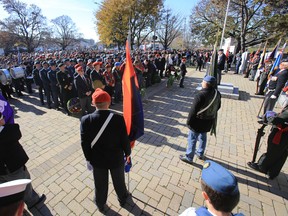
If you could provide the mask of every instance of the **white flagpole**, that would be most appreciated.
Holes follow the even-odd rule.
[[[223,40],[224,38],[225,30],[227,19],[229,8],[230,0],[228,0],[227,6],[226,13],[225,17],[224,22],[222,33],[220,45],[220,50],[222,47]]]

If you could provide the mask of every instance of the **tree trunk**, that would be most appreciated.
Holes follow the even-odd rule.
[[[241,39],[239,38],[235,39],[237,40],[237,46],[236,44],[235,54],[239,52],[241,49]]]
[[[242,16],[241,25],[241,36],[240,34],[241,42],[241,48],[242,52],[245,52],[245,24],[244,11],[244,7],[243,3],[244,4],[243,0],[241,2],[241,18]]]

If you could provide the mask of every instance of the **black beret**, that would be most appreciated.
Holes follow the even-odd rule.
[[[59,63],[58,66],[59,68],[65,65],[63,63]]]

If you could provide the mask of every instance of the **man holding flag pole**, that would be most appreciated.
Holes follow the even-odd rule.
[[[263,93],[267,91],[267,85],[269,81],[270,76],[269,78],[271,68],[271,66],[269,70],[269,68],[267,64],[267,68],[265,65],[265,73],[262,74],[263,78],[262,76],[262,81],[266,82],[265,83],[265,86],[263,87],[264,84],[261,83],[262,87],[261,86]],[[279,40],[272,51],[273,52],[270,52],[268,57],[266,61],[267,62],[268,65],[269,63],[269,62],[273,63],[272,62],[277,52],[279,45],[281,41],[281,39],[279,39]],[[258,112],[257,117],[259,117],[259,113],[260,114],[264,104],[265,100],[265,97],[262,103]]]
[[[264,103],[264,114],[268,111],[273,111],[274,107],[283,87],[284,87],[288,79],[288,61],[286,60],[282,61],[283,52],[284,52],[286,45],[286,43],[285,43],[274,63],[268,76],[269,81],[268,82],[268,90],[265,96]]]

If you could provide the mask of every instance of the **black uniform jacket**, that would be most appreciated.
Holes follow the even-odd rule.
[[[0,133],[0,175],[2,175],[9,174],[5,171],[13,172],[25,165],[29,158],[23,148],[19,142],[19,140],[22,136],[18,124],[6,124],[3,129]]]
[[[35,83],[37,86],[41,86],[42,88],[43,84],[42,81],[40,77],[39,70],[35,68],[32,73],[33,74],[33,78]]]
[[[90,92],[93,92],[94,91],[92,87],[92,84],[89,78],[85,75],[84,74],[86,82],[85,82],[83,78],[78,74],[75,78],[74,80],[74,84],[76,88],[77,92],[79,98],[83,98],[87,97],[86,92],[92,91]]]
[[[204,88],[199,91],[195,96],[190,110],[188,115],[187,124],[189,128],[190,129],[198,133],[202,133],[210,131],[216,116],[218,110],[220,109],[221,105],[221,94],[216,90],[217,91],[217,95],[215,100],[209,109],[208,109],[201,114],[197,115],[198,112],[208,106],[213,99],[215,94],[215,89],[213,88]]]
[[[50,86],[50,81],[48,77],[48,71],[50,70],[43,68],[42,68],[39,73],[40,77],[45,88],[47,87],[48,89]]]
[[[94,167],[101,168],[111,169],[120,167],[124,162],[124,155],[128,157],[131,153],[130,141],[129,141],[123,116],[116,114],[114,114],[112,118],[102,134],[92,149],[91,148],[91,143],[96,136],[102,126],[110,113],[110,110],[97,110],[93,113],[88,115],[83,116],[81,120],[80,133],[81,131],[81,144],[86,160],[90,162]]]
[[[278,73],[274,76],[278,78],[277,79],[276,81],[270,80],[269,82],[268,89],[272,90],[276,90],[273,93],[274,96],[278,97],[281,92],[283,87],[284,87],[286,82],[287,82],[288,78],[288,70],[286,69],[284,70],[282,70],[278,72]]]
[[[71,79],[70,75],[65,71],[66,72],[59,71],[56,73],[56,77],[58,82],[59,83],[61,92],[67,91],[71,91],[67,88],[70,86],[72,86]]]

